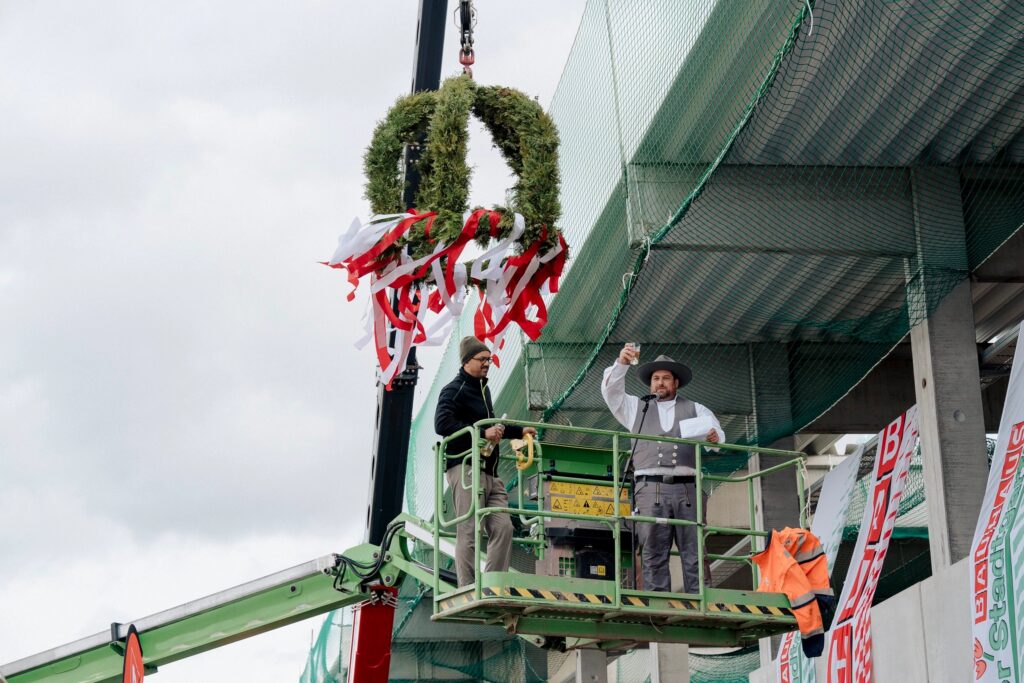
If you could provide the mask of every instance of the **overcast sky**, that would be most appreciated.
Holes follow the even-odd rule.
[[[372,351],[353,349],[364,305],[346,302],[344,277],[316,263],[331,256],[338,235],[356,215],[367,216],[360,159],[376,120],[410,87],[417,1],[243,2],[38,1],[0,3],[0,286],[0,664],[49,648],[358,543],[362,538],[375,400]],[[584,1],[478,1],[477,81],[518,87],[548,104],[575,36]],[[297,681],[319,618],[163,668],[156,679],[164,683],[224,680]],[[482,139],[472,153],[478,168],[473,199],[486,204],[500,203],[509,182],[495,152]],[[444,74],[458,72],[454,29],[448,23]],[[420,392],[430,386],[430,354]]]

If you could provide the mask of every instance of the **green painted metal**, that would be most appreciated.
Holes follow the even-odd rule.
[[[695,496],[696,500],[696,520],[704,520],[703,500],[704,496],[701,494],[703,490],[702,483],[699,479],[699,475],[702,471],[702,459],[703,447],[700,443],[695,446],[695,468],[698,473],[698,480],[696,488],[698,495]],[[702,530],[698,529],[697,559],[698,575],[698,585],[704,589],[706,580],[704,563],[705,559],[706,532]],[[702,608],[705,604],[705,589],[701,591],[701,598]]]
[[[382,584],[393,585],[399,583],[403,574],[407,574],[424,586],[434,585],[434,576],[438,576],[437,583],[440,590],[451,590],[456,587],[440,578],[436,559],[439,553],[435,553],[435,564],[430,569],[414,559],[412,549],[408,546],[416,540],[408,533],[406,524],[412,523],[423,529],[430,530],[435,526],[406,513],[402,513],[392,521],[392,525],[403,524],[402,529],[397,532],[384,558],[384,567],[381,571]],[[435,548],[441,538],[450,536],[446,534],[437,535],[435,532]]]
[[[610,640],[618,640],[633,643],[649,642],[654,628],[650,624],[587,621],[573,623],[573,632],[580,638],[588,638],[599,641]],[[732,647],[745,641],[734,631],[685,626],[664,626],[657,629],[657,642],[672,643],[689,643],[712,647]],[[522,633],[541,636],[564,637],[564,629],[557,620],[536,616],[509,616],[504,625],[512,633]]]
[[[640,642],[652,640],[712,645],[737,645],[762,635],[792,629],[793,623],[785,596],[704,588],[699,595],[647,593],[622,589],[623,554],[621,544],[622,516],[616,503],[613,516],[601,517],[545,510],[543,487],[538,484],[538,504],[528,517],[523,494],[526,471],[518,473],[518,507],[474,508],[461,516],[446,520],[442,513],[433,524],[402,514],[394,523],[413,523],[433,534],[433,548],[452,535],[448,530],[460,522],[473,519],[477,538],[476,561],[479,567],[482,552],[481,525],[489,514],[515,514],[540,529],[536,537],[515,539],[543,554],[543,520],[554,518],[605,524],[611,533],[615,551],[612,581],[513,573],[485,574],[474,586],[460,590],[440,579],[439,552],[433,552],[433,567],[427,567],[414,559],[409,535],[400,529],[387,549],[364,544],[346,552],[345,557],[367,564],[384,552],[379,581],[394,586],[404,573],[433,589],[435,618],[504,623],[511,633],[592,639],[603,642]],[[314,571],[228,600],[204,599],[187,605],[161,623],[140,631],[147,666],[157,667],[367,598],[361,578],[350,572],[337,590],[331,572]],[[550,476],[550,480],[611,487],[617,503],[625,486],[618,475],[624,453],[619,448],[620,438],[634,436],[609,433],[612,449],[541,445],[532,467],[537,477]],[[120,678],[122,656],[100,636],[87,646],[67,646],[45,663],[8,674],[8,683],[71,682],[105,683]],[[705,536],[719,532],[763,536],[763,530],[701,526],[698,564],[702,574]],[[480,445],[474,442],[467,456],[473,466],[469,488],[480,491]],[[798,457],[764,471],[739,477],[715,477],[715,481],[746,481],[751,492],[754,478],[801,462]],[[631,516],[630,522],[696,525],[690,521]],[[438,510],[442,510],[443,468],[439,466],[434,488]],[[544,475],[556,463],[574,474]],[[771,614],[748,613],[759,606],[779,612]],[[749,556],[730,558],[714,554],[715,558],[749,562]],[[464,597],[469,599],[450,609],[445,604]],[[705,445],[696,443],[699,467]],[[698,515],[704,512],[698,496]],[[568,427],[572,431],[599,432]]]
[[[494,514],[519,515],[524,522],[536,521],[539,529],[546,518],[606,525],[612,537],[614,569],[609,581],[513,572],[484,574],[471,586],[446,592],[437,580],[435,552],[434,619],[504,623],[510,632],[543,636],[634,642],[659,641],[711,645],[738,645],[768,634],[792,630],[795,624],[786,595],[709,588],[703,584],[706,537],[715,534],[750,535],[753,546],[768,533],[757,527],[753,506],[753,482],[764,475],[793,467],[801,487],[803,455],[794,452],[717,443],[712,446],[726,452],[763,453],[787,458],[784,462],[763,470],[736,476],[705,475],[701,469],[711,443],[557,425],[520,424],[610,439],[611,449],[547,444],[529,469],[516,473],[518,507],[482,507],[476,504],[461,516],[438,514],[434,531],[436,543],[442,530],[473,519],[475,539],[475,566],[481,566],[483,521]],[[696,450],[698,489],[707,481],[746,483],[752,528],[718,527],[691,521],[622,514],[615,503],[612,515],[600,516],[545,510],[542,480],[612,487],[612,501],[618,502],[625,486],[619,475],[625,453],[619,447],[622,438],[693,444]],[[623,588],[622,524],[645,523],[699,527],[698,562],[702,590],[696,594],[647,593]],[[440,442],[435,453],[438,472],[435,482],[436,509],[442,512],[444,444],[464,433],[476,433],[499,419],[484,420]],[[465,457],[473,472],[469,486],[479,501],[481,446],[475,439]],[[532,471],[537,478],[538,505],[527,510],[523,488]],[[751,554],[732,556],[714,554],[715,559],[751,563]],[[698,520],[703,516],[703,499],[698,495]],[[801,498],[801,524],[806,525],[804,506]]]
[[[572,471],[581,476],[610,476],[614,473],[609,471],[607,459],[608,450],[588,447],[557,444],[548,444],[543,447],[548,467],[552,461],[574,466]]]
[[[366,589],[355,574],[349,572],[337,590],[333,585],[335,578],[329,566],[326,572],[313,568],[305,574],[248,594],[241,591],[237,599],[221,599],[227,592],[198,600],[167,612],[138,620],[141,642],[147,667],[157,667],[344,606],[361,602],[367,598]],[[121,681],[123,657],[100,635],[54,650],[49,662],[30,668],[20,669],[18,661],[4,668],[8,683],[103,683]],[[386,562],[380,574],[397,579],[400,570],[414,573],[420,580],[431,581],[430,574],[408,565],[403,551],[404,539],[397,538],[393,546],[401,568]],[[361,545],[347,551],[344,556],[359,562],[370,563],[379,548],[371,545]],[[155,621],[166,621],[148,629],[144,624]]]
[[[793,629],[795,623],[784,595],[706,588],[693,595],[643,592],[623,588],[623,522],[700,526],[699,561],[702,583],[706,536],[718,533],[745,534],[755,538],[766,536],[764,530],[716,527],[685,521],[621,515],[618,502],[627,486],[618,475],[626,452],[619,448],[622,439],[649,437],[582,428],[521,424],[609,438],[611,449],[540,444],[533,465],[518,474],[518,507],[480,507],[476,505],[462,516],[447,518],[443,512],[443,448],[447,440],[437,446],[435,488],[437,519],[430,523],[403,513],[392,524],[400,525],[386,549],[364,544],[347,551],[343,557],[367,565],[384,552],[377,582],[393,586],[406,574],[433,590],[434,619],[502,623],[511,633],[625,643],[653,641],[729,646],[745,643],[762,636]],[[349,571],[336,589],[335,568],[318,565],[297,573],[276,575],[254,583],[251,590],[234,589],[137,621],[147,666],[156,667],[368,598],[365,580]],[[458,590],[440,576],[440,551],[432,551],[432,567],[416,561],[410,524],[420,528],[420,542],[432,536],[434,550],[449,542],[458,522],[473,520],[476,538],[476,563],[480,567],[482,521],[494,514],[518,515],[537,530],[532,537],[515,539],[544,557],[544,520],[559,519],[601,524],[609,529],[614,549],[613,576],[606,580],[534,575],[516,572],[486,573],[472,586]],[[9,683],[105,683],[119,680],[123,659],[101,634],[3,668]],[[558,481],[612,487],[613,515],[597,516],[545,510],[542,476]],[[792,466],[802,478],[799,454],[763,448],[764,453],[792,456],[789,460],[764,471],[736,477],[698,476],[698,487],[705,480],[747,482],[749,492],[756,477]],[[480,492],[480,447],[475,440],[465,457],[473,466],[468,488]],[[523,489],[527,476],[538,476],[538,502],[536,509],[526,510]],[[663,437],[651,440],[695,444],[699,473],[707,443]],[[721,444],[721,450],[758,451],[749,447]],[[749,556],[712,556],[718,559],[749,561]],[[469,430],[499,421],[485,420]],[[698,495],[698,517],[704,511]],[[550,474],[556,462],[560,473]]]

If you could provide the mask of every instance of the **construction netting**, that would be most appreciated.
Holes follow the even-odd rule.
[[[767,445],[806,426],[839,400],[1024,223],[1024,39],[1024,3],[862,0],[626,1],[589,1],[550,109],[560,133],[561,227],[573,251],[559,292],[549,304],[549,323],[537,343],[509,334],[491,379],[498,415],[588,427],[617,428],[598,390],[602,374],[627,341],[641,345],[641,362],[665,354],[692,367],[693,380],[684,393],[716,412],[731,442]],[[455,351],[449,347],[413,427],[406,499],[408,511],[428,520],[433,514],[433,408],[438,390],[458,369]],[[433,640],[410,641],[408,656],[467,680],[503,680],[466,661],[467,643],[438,646],[446,626],[436,625]],[[509,658],[501,673],[528,671],[529,645],[493,644],[480,661]],[[903,514],[923,509],[919,460],[914,462]],[[622,659],[622,680],[645,680],[646,650]],[[632,372],[626,388],[634,394],[647,393]],[[454,342],[472,328],[464,319]]]
[[[468,680],[489,683],[542,683],[548,680],[547,674],[552,658],[564,658],[564,654],[544,652],[516,636],[508,634],[503,627],[495,625],[436,623],[429,619],[433,611],[432,596],[429,588],[408,577],[400,585],[393,632],[392,661],[389,681]],[[413,550],[413,559],[427,565],[433,561],[430,551],[417,545]],[[442,557],[442,568],[451,569],[451,559]]]
[[[543,683],[548,680],[548,654],[517,637],[510,635],[500,626],[484,626],[469,624],[449,625],[435,624],[428,619],[432,611],[431,596],[416,581],[406,580],[401,587],[392,644],[392,659],[389,682],[416,682],[442,680],[465,680],[489,683]]]
[[[550,110],[562,137],[563,229],[575,249],[566,278],[550,309],[550,322],[539,341],[528,345],[503,387],[499,411],[580,426],[611,426],[599,389],[600,377],[625,342],[640,343],[642,361],[664,354],[691,365],[695,376],[686,394],[717,412],[731,441],[767,444],[806,425],[837,401],[1024,221],[1024,140],[1020,134],[1024,75],[1024,52],[1018,30],[1024,18],[1022,3],[849,2],[757,0],[749,2],[590,2]]]
[[[542,683],[548,680],[548,672],[556,670],[569,655],[542,650],[496,626],[436,624],[430,621],[432,602],[430,591],[412,579],[407,579],[400,585],[394,621],[389,680],[415,682],[442,680],[479,681],[483,683]],[[352,630],[352,609],[332,611],[324,620],[313,642],[299,683],[343,683],[347,682]]]
[[[689,680],[693,683],[747,683],[750,673],[760,666],[759,650],[757,645],[737,650],[713,653],[691,649],[688,654],[689,668]],[[608,677],[618,683],[649,683],[651,679],[651,668],[652,654],[649,649],[639,649],[619,657],[610,665],[614,672],[614,678]]]
[[[345,683],[347,679],[348,653],[351,642],[351,609],[339,609],[329,613],[322,623],[313,641],[304,670],[298,683]]]
[[[917,538],[928,538],[927,509],[925,502],[925,485],[920,443],[918,442],[911,457],[911,461],[905,481],[893,533],[894,538],[912,537]],[[844,525],[843,540],[850,542],[855,541],[859,533],[868,499],[871,478],[877,453],[877,441],[873,441],[865,449],[862,455],[859,470],[860,476],[854,485]]]
[[[690,678],[691,683],[747,683],[749,679],[749,674],[760,666],[760,659],[759,648],[755,645],[734,652],[710,654],[690,651],[689,656]]]
[[[893,531],[893,538],[917,538],[926,539],[928,535],[928,516],[922,455],[919,441],[912,455]],[[865,448],[860,465],[860,477],[856,483],[850,501],[845,522],[843,536],[844,541],[855,541],[859,531],[868,497],[869,482],[877,451],[877,442]],[[995,448],[995,440],[987,438],[985,448],[990,463]]]
[[[456,343],[449,343],[437,363],[436,369],[430,368],[433,378],[420,409],[414,418],[411,429],[405,492],[406,510],[422,519],[430,520],[434,513],[434,488],[432,484],[436,475],[436,464],[434,458],[434,447],[441,438],[434,432],[434,409],[441,389],[456,376],[461,366],[458,351],[458,340],[473,333],[472,317],[467,315],[460,318],[453,328],[452,337]],[[472,295],[466,305],[471,309],[477,302]],[[498,375],[502,370],[496,366],[492,371]]]

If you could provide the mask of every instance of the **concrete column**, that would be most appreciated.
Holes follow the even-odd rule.
[[[924,304],[932,314],[910,330],[926,493],[929,516],[929,541],[934,574],[968,555],[987,480],[984,422],[970,285],[968,281],[959,282],[936,306],[935,298],[949,289],[948,282],[968,269],[959,185],[955,169],[915,169],[912,176],[919,261],[915,280],[909,284],[911,303]]]
[[[601,650],[583,649],[577,649],[575,652],[576,670],[575,683],[608,683],[608,666],[607,653]]]
[[[651,683],[690,683],[688,645],[672,643],[652,643],[650,645],[651,667]]]
[[[958,561],[969,553],[985,489],[988,471],[985,443],[984,420],[969,282],[965,281],[956,287],[939,305],[931,317],[912,328],[911,335],[926,496],[929,518],[929,541],[933,574]]]

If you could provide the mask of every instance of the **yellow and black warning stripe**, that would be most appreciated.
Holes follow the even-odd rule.
[[[722,603],[708,603],[708,610],[712,612],[729,612],[739,614],[785,616],[791,615],[791,611],[781,608],[768,606]]]
[[[651,605],[651,599],[646,597],[632,596],[623,596],[622,601],[624,605],[636,607],[646,607]],[[665,600],[670,607],[679,609],[699,610],[699,603],[694,601],[673,599]]]
[[[739,614],[769,615],[776,616],[790,616],[791,612],[783,608],[756,605],[721,603],[708,603],[708,611],[715,612],[727,612]],[[700,602],[691,600],[667,599],[667,603],[671,608],[685,610],[700,611]],[[623,596],[622,600],[624,605],[639,607],[645,607],[650,606],[651,602],[649,598],[634,596]]]
[[[613,602],[611,596],[602,594],[572,593],[542,589],[535,589],[516,587],[507,587],[497,588],[485,587],[482,591],[483,597],[495,597],[532,598],[587,604],[609,604]]]
[[[575,593],[550,590],[515,587],[484,587],[481,594],[485,598],[525,598],[593,605],[612,604],[613,600],[611,596],[603,594]],[[793,616],[789,609],[768,606],[726,603],[707,603],[708,612],[774,616]],[[440,605],[442,611],[466,604],[472,600],[472,592],[443,600]],[[666,599],[667,604],[674,609],[700,611],[699,601],[676,599]],[[651,603],[651,598],[635,596],[622,596],[622,603],[627,606],[638,607],[648,607]]]
[[[472,593],[465,593],[460,595],[445,599],[440,602],[440,609],[445,610],[464,605],[468,603],[472,600]]]

